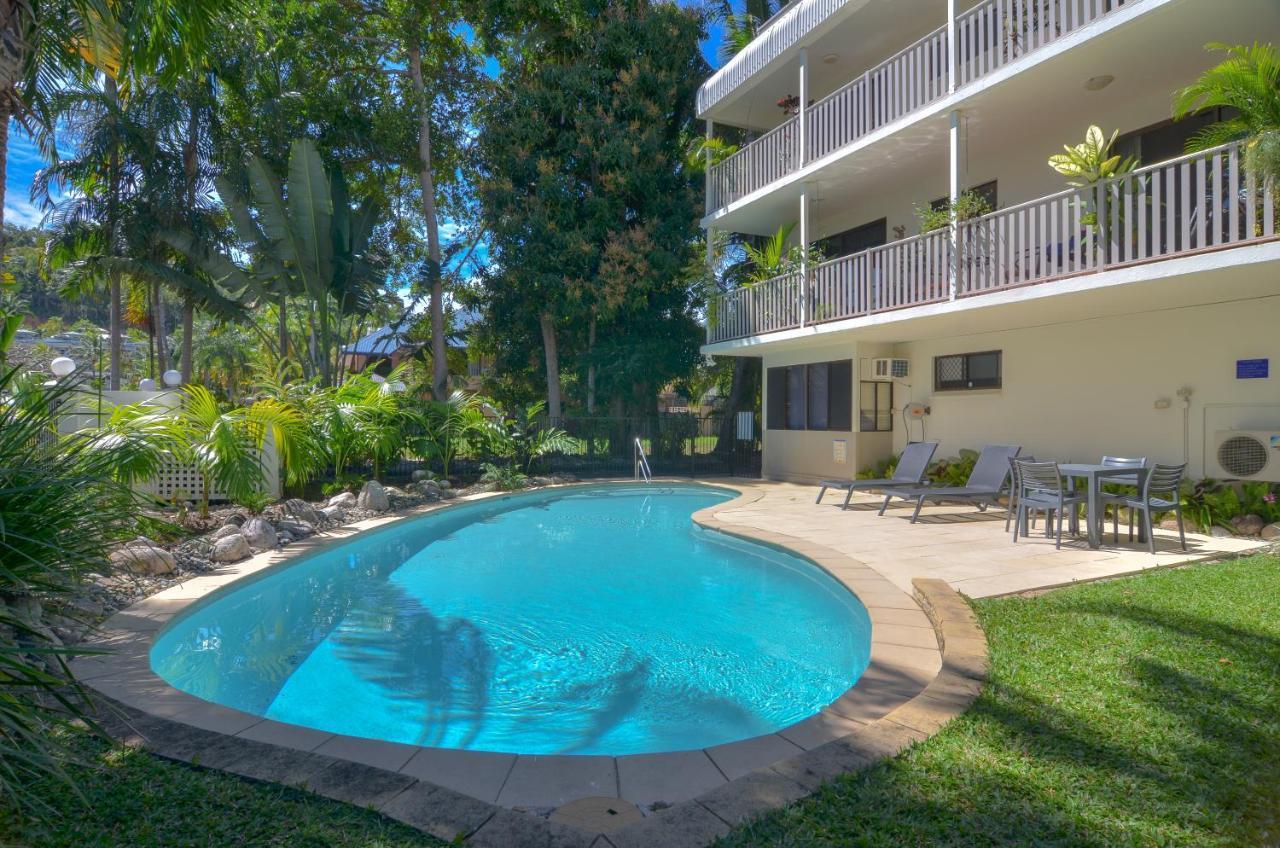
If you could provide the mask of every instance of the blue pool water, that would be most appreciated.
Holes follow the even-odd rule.
[[[724,490],[698,486],[650,487],[617,484],[532,493],[459,505],[356,537],[208,599],[163,631],[150,652],[153,669],[174,686],[201,698],[281,721],[349,735],[423,745],[528,754],[631,754],[705,747],[775,731],[818,712],[855,682],[869,662],[870,623],[860,602],[826,573],[802,559],[695,527],[690,514],[734,496]]]

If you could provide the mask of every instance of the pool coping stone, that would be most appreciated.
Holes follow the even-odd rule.
[[[215,704],[175,689],[151,670],[148,651],[158,633],[191,605],[239,581],[360,533],[458,504],[521,494],[500,492],[474,495],[379,516],[331,530],[179,583],[109,617],[85,648],[107,652],[75,659],[70,666],[82,683],[102,696],[103,724],[116,739],[164,757],[259,780],[279,783],[370,808],[441,839],[475,845],[611,848],[659,844],[680,848],[705,845],[737,825],[801,799],[827,781],[868,766],[930,736],[969,706],[979,693],[989,668],[985,637],[969,604],[941,579],[916,579],[910,596],[864,564],[817,543],[770,530],[723,522],[716,515],[761,500],[764,489],[740,478],[691,480],[658,478],[654,484],[703,484],[738,491],[737,498],[693,513],[692,520],[702,528],[759,543],[814,562],[860,598],[872,622],[871,662],[856,684],[818,714],[777,732],[706,749],[613,757],[537,756],[431,748],[342,735],[274,721]],[[641,806],[646,818],[611,831],[593,833],[545,818],[553,809],[583,798],[602,796]],[[704,764],[696,780],[682,773],[699,753]],[[556,489],[635,481],[595,480],[547,487]],[[664,793],[661,776],[667,758],[673,778]]]

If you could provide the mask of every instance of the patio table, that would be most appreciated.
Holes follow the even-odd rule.
[[[1141,486],[1150,469],[1138,466],[1118,466],[1089,463],[1067,463],[1058,465],[1062,475],[1069,478],[1086,478],[1088,484],[1086,519],[1088,534],[1088,543],[1090,548],[1097,549],[1101,544],[1100,522],[1102,518],[1099,500],[1100,487],[1103,480],[1113,481],[1117,478],[1134,478],[1134,485]],[[1128,479],[1119,481],[1127,483]]]

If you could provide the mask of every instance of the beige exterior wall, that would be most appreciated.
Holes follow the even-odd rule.
[[[1205,476],[1207,442],[1219,429],[1280,429],[1280,296],[1239,302],[1166,310],[898,345],[897,354],[910,359],[917,397],[932,406],[924,425],[929,439],[940,440],[939,456],[953,455],[961,448],[978,448],[989,442],[1020,443],[1027,454],[1064,461],[1090,461],[1104,454],[1148,457],[1151,461],[1175,463],[1188,460],[1192,476]],[[1002,349],[1003,385],[1000,390],[932,392],[933,356]],[[1235,379],[1237,359],[1270,358],[1270,379]],[[1176,394],[1184,386],[1193,389],[1188,408]],[[906,440],[900,431],[895,433],[895,449],[900,450]]]

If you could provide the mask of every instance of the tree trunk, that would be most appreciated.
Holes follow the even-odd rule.
[[[286,309],[287,295],[281,294],[278,306],[278,326],[279,346],[280,360],[285,360],[288,356],[289,341],[287,323],[287,313]]]
[[[435,400],[445,400],[448,395],[447,341],[445,335],[444,320],[442,259],[432,166],[432,149],[430,115],[430,105],[427,99],[423,78],[420,46],[417,42],[418,27],[412,27],[408,35],[406,48],[409,72],[418,108],[418,132],[419,176],[424,220],[428,242],[428,275],[431,291],[429,307],[433,372],[432,390]]]
[[[166,335],[166,314],[162,288],[157,284],[155,288],[155,307],[153,315],[153,323],[156,346],[157,372],[162,376],[169,368],[169,360]]]
[[[735,357],[730,391],[723,408],[723,416],[720,422],[717,442],[715,448],[715,453],[727,453],[732,452],[736,436],[735,427],[736,413],[742,410],[754,385],[754,376],[752,369],[758,367],[759,359],[751,357]]]
[[[181,362],[182,381],[184,385],[191,382],[193,375],[193,340],[194,318],[194,305],[192,297],[188,294],[185,298],[182,317],[183,331]]]
[[[111,374],[109,386],[112,391],[120,390],[122,358],[122,305],[121,282],[118,272],[111,272],[109,279],[109,365]],[[111,256],[118,255],[119,243],[118,220],[118,198],[120,178],[119,150],[114,144],[109,158],[108,213],[109,244],[108,251]],[[105,82],[105,89],[109,102],[117,102],[117,88],[115,80],[107,76]]]
[[[544,312],[540,317],[540,324],[544,347],[546,371],[547,393],[547,413],[552,422],[558,422],[562,420],[562,410],[558,364],[557,341],[553,315]]]
[[[594,313],[589,321],[588,336],[588,359],[587,382],[587,394],[586,403],[588,415],[593,415],[595,410],[596,396],[596,365],[594,359],[594,348],[596,340],[596,333],[597,323]]]

